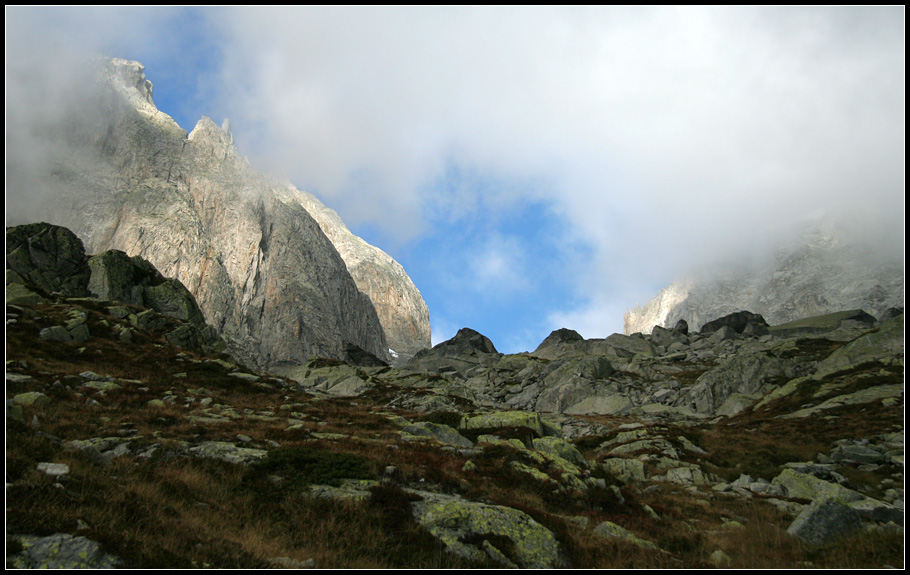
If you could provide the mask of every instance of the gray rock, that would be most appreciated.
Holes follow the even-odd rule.
[[[903,525],[903,510],[882,501],[879,501],[837,484],[820,479],[811,475],[788,468],[772,480],[772,484],[780,486],[787,497],[824,501],[834,499],[847,505],[856,511],[864,520],[891,521]]]
[[[818,372],[830,371],[866,361],[887,358],[903,352],[904,346],[904,319],[901,315],[884,323],[877,330],[873,330],[857,338],[833,352],[830,356],[819,363]]]
[[[43,223],[34,223],[6,228],[6,268],[15,272],[14,277],[7,273],[7,282],[12,278],[18,278],[27,284],[33,285],[47,292],[59,292],[68,296],[80,297],[90,295],[87,289],[90,273],[83,243],[71,230],[59,226]]]
[[[594,533],[603,537],[623,540],[645,549],[650,549],[654,550],[658,549],[657,545],[650,541],[641,538],[637,536],[630,531],[614,523],[608,521],[604,521],[594,528]]]
[[[232,443],[228,442],[212,441],[208,441],[189,448],[189,452],[199,457],[206,457],[218,459],[232,463],[251,463],[266,457],[268,451],[260,449],[238,447]]]
[[[419,523],[444,543],[448,551],[469,559],[481,560],[489,556],[488,551],[463,541],[481,539],[484,535],[509,538],[513,543],[511,550],[496,549],[497,551],[519,567],[529,569],[548,569],[559,567],[562,563],[557,542],[552,533],[521,511],[507,507],[469,501],[456,497],[420,492],[424,500],[412,503],[413,516]]]
[[[460,427],[464,429],[478,429],[512,427],[526,427],[532,429],[539,437],[548,436],[558,437],[562,435],[561,431],[558,427],[543,420],[539,413],[516,411],[499,411],[484,414],[464,419]]]
[[[635,481],[642,481],[646,479],[646,475],[643,462],[639,459],[619,458],[607,458],[602,460],[601,465],[610,475],[624,482]]]
[[[836,462],[841,463],[845,463],[850,462],[863,464],[868,463],[880,463],[885,462],[887,458],[884,454],[869,447],[860,445],[840,445],[831,452],[831,459]]]
[[[582,455],[575,446],[569,443],[562,437],[545,437],[532,439],[533,449],[549,455],[555,457],[565,460],[572,464],[581,468],[585,468],[588,464]]]
[[[73,341],[73,338],[69,331],[63,326],[52,326],[39,331],[39,337],[44,340],[62,342],[69,342]]]
[[[459,447],[473,447],[473,442],[463,436],[456,430],[446,425],[427,422],[419,422],[403,428],[401,432],[417,436],[431,438],[444,444]]]
[[[833,498],[821,500],[815,500],[800,513],[786,531],[791,535],[797,536],[813,545],[825,545],[839,538],[852,534],[862,528],[861,518],[857,512],[844,502]]]
[[[12,399],[12,402],[17,405],[25,406],[40,405],[46,405],[50,403],[50,398],[46,395],[40,392],[27,392],[15,395]]]
[[[654,326],[651,331],[651,340],[655,345],[662,346],[666,348],[675,343],[683,344],[687,344],[689,340],[686,334],[688,329],[686,328],[686,333],[684,333],[676,329],[668,329],[658,326]]]
[[[75,536],[67,534],[56,534],[44,537],[22,535],[12,536],[20,541],[23,547],[23,551],[15,556],[7,557],[7,566],[22,569],[42,568],[47,569],[112,569],[120,567],[122,563],[117,557],[103,552],[97,543],[81,536]]]
[[[46,474],[52,477],[59,477],[67,474],[71,471],[68,465],[60,463],[40,462],[37,466],[37,470]]]

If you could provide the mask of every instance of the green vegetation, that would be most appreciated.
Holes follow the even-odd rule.
[[[336,452],[305,446],[294,446],[271,449],[265,459],[253,464],[252,469],[261,473],[278,475],[285,479],[290,487],[297,489],[316,484],[339,486],[342,479],[374,479],[375,475],[368,461],[362,457],[348,453]]]

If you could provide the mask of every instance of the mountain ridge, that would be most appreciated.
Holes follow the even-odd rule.
[[[650,333],[654,326],[669,328],[682,319],[697,329],[709,320],[740,310],[746,310],[763,315],[771,324],[779,324],[807,317],[849,309],[863,309],[878,317],[889,308],[904,306],[904,269],[902,260],[889,256],[853,237],[828,219],[810,222],[806,230],[796,243],[789,247],[779,249],[769,262],[741,262],[710,271],[697,272],[673,282],[644,304],[627,311],[624,320],[624,333]]]
[[[234,354],[255,366],[299,365],[313,355],[342,358],[349,343],[385,360],[392,360],[378,308],[357,285],[341,254],[303,204],[319,202],[290,185],[258,172],[237,152],[227,120],[221,127],[204,116],[189,134],[153,104],[152,87],[140,63],[119,59],[97,60],[99,89],[86,98],[76,99],[63,125],[57,127],[62,145],[55,145],[52,162],[41,167],[40,182],[52,191],[48,201],[32,209],[42,219],[74,230],[93,254],[114,248],[146,258],[166,275],[178,278],[194,294],[207,319],[222,335]],[[409,304],[383,313],[393,340],[407,354],[429,343],[429,319],[425,304],[405,272],[379,249],[360,248],[387,257],[372,273],[373,292],[394,290],[407,295]],[[414,312],[412,331],[401,334],[387,316]],[[14,182],[34,181],[15,172],[29,167],[10,164]],[[349,233],[345,227],[335,234],[343,238]]]

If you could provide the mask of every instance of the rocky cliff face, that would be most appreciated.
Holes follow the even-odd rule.
[[[385,333],[389,347],[397,357],[396,363],[402,364],[422,349],[431,347],[431,334],[428,308],[420,293],[400,264],[386,253],[351,233],[336,213],[310,194],[299,192],[299,201],[316,220],[323,231],[339,252],[358,288],[369,297],[375,308]]]
[[[845,239],[831,226],[813,227],[806,235],[800,248],[779,251],[772,263],[731,268],[720,272],[690,277],[673,283],[662,290],[650,301],[626,313],[624,330],[626,334],[651,332],[653,326],[670,327],[680,320],[684,320],[696,331],[708,320],[741,310],[749,310],[761,315],[772,325],[846,309],[863,309],[878,317],[890,307],[902,306],[904,297],[903,264],[902,260],[888,259],[867,246]]]
[[[115,249],[147,259],[165,275],[178,278],[193,293],[208,322],[218,330],[237,359],[261,368],[300,364],[311,356],[344,357],[345,348],[354,345],[382,359],[391,360],[386,335],[369,298],[357,287],[339,252],[306,209],[315,201],[289,184],[276,181],[252,169],[236,150],[227,123],[221,127],[204,117],[189,134],[153,105],[151,83],[145,79],[144,68],[137,62],[114,59],[99,63],[102,90],[70,115],[69,123],[56,134],[66,142],[46,169],[45,181],[55,195],[41,210],[40,218],[72,229],[84,242],[89,254]],[[376,265],[373,274],[396,278],[377,282],[393,295],[400,277],[408,278],[400,268],[388,273]],[[407,311],[423,303],[414,287]],[[409,349],[396,335],[396,345]]]

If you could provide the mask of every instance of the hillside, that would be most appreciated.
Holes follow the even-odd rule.
[[[175,568],[470,568],[474,567],[575,568],[903,568],[903,311],[897,309],[878,319],[856,309],[772,327],[751,313],[724,317],[700,333],[660,329],[651,334],[586,340],[571,330],[554,331],[534,352],[503,356],[485,336],[466,328],[451,340],[416,354],[405,368],[355,365],[333,358],[314,358],[284,378],[256,369],[210,347],[189,344],[173,337],[188,321],[133,303],[65,293],[67,281],[38,287],[27,270],[13,278],[18,303],[7,305],[7,566]],[[66,278],[83,273],[69,265]]]

